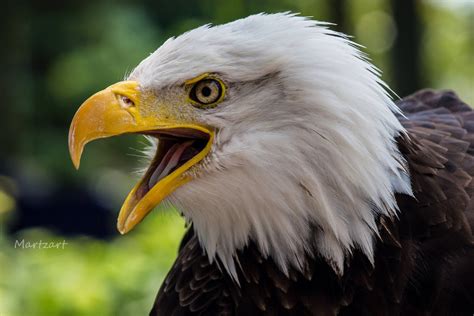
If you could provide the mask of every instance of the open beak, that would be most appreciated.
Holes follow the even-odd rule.
[[[151,210],[176,189],[193,178],[188,170],[199,162],[209,153],[214,135],[213,130],[206,126],[181,119],[172,114],[177,112],[176,105],[166,104],[153,105],[150,96],[143,96],[136,81],[123,81],[115,84],[95,94],[83,103],[76,113],[72,121],[69,132],[69,150],[74,167],[79,168],[80,160],[84,147],[88,142],[101,138],[109,137],[127,133],[137,133],[154,136],[159,139],[158,150],[148,169],[143,177],[128,195],[120,211],[117,226],[120,233],[125,234],[135,227]]]

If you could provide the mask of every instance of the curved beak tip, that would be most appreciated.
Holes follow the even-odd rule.
[[[70,155],[71,160],[76,170],[78,170],[80,166],[81,155],[80,150],[78,155],[78,151],[73,147],[75,146],[69,145],[69,149]]]
[[[80,166],[80,158],[77,158],[77,155],[75,155],[74,150],[73,152],[70,148],[70,157],[72,162],[75,169],[78,170]]]
[[[76,130],[75,126],[76,122],[74,118],[69,131],[68,140],[68,147],[71,160],[76,170],[78,170],[80,166],[80,161],[82,154],[83,146],[85,145],[77,143],[76,134]]]

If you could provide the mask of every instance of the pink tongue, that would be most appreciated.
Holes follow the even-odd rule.
[[[160,180],[166,176],[171,170],[177,166],[179,162],[181,157],[186,149],[191,146],[194,141],[188,141],[186,142],[173,144],[171,148],[167,152],[151,176],[149,180],[148,185],[150,189]]]

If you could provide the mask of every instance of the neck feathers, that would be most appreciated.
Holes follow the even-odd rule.
[[[343,274],[345,258],[355,249],[359,249],[372,262],[374,254],[374,239],[378,234],[376,220],[381,215],[391,217],[396,216],[398,210],[394,193],[412,194],[405,160],[398,150],[395,138],[405,133],[395,114],[398,110],[386,91],[377,70],[347,38],[317,23],[298,17],[288,17],[286,29],[291,30],[299,40],[300,45],[295,45],[290,52],[283,46],[276,45],[268,54],[283,54],[280,58],[273,56],[271,65],[278,68],[272,77],[252,92],[253,102],[231,106],[219,112],[220,118],[228,117],[229,123],[218,132],[214,149],[205,160],[198,176],[192,181],[176,190],[169,200],[178,207],[193,225],[200,242],[212,262],[217,256],[227,271],[236,279],[236,252],[253,240],[263,256],[272,258],[285,274],[291,266],[302,271],[306,258],[318,255],[326,259],[337,273]],[[254,106],[247,112],[254,115],[245,118],[245,106]],[[236,113],[242,116],[238,123],[234,122]],[[269,37],[284,33],[272,32]],[[251,84],[242,86],[242,91]],[[263,117],[264,121],[256,122]]]

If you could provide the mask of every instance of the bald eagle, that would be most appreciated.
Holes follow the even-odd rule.
[[[92,140],[127,133],[141,133],[151,139],[149,167],[125,200],[118,218],[118,230],[125,235],[157,205],[166,201],[177,207],[190,226],[182,241],[177,258],[158,294],[150,315],[471,315],[474,311],[474,206],[474,112],[451,91],[423,90],[394,103],[377,69],[348,37],[329,29],[328,24],[288,13],[255,15],[220,26],[204,26],[170,39],[137,66],[126,79],[95,94],[82,104],[73,118],[69,135],[69,147],[73,163],[78,168],[84,145]]]

